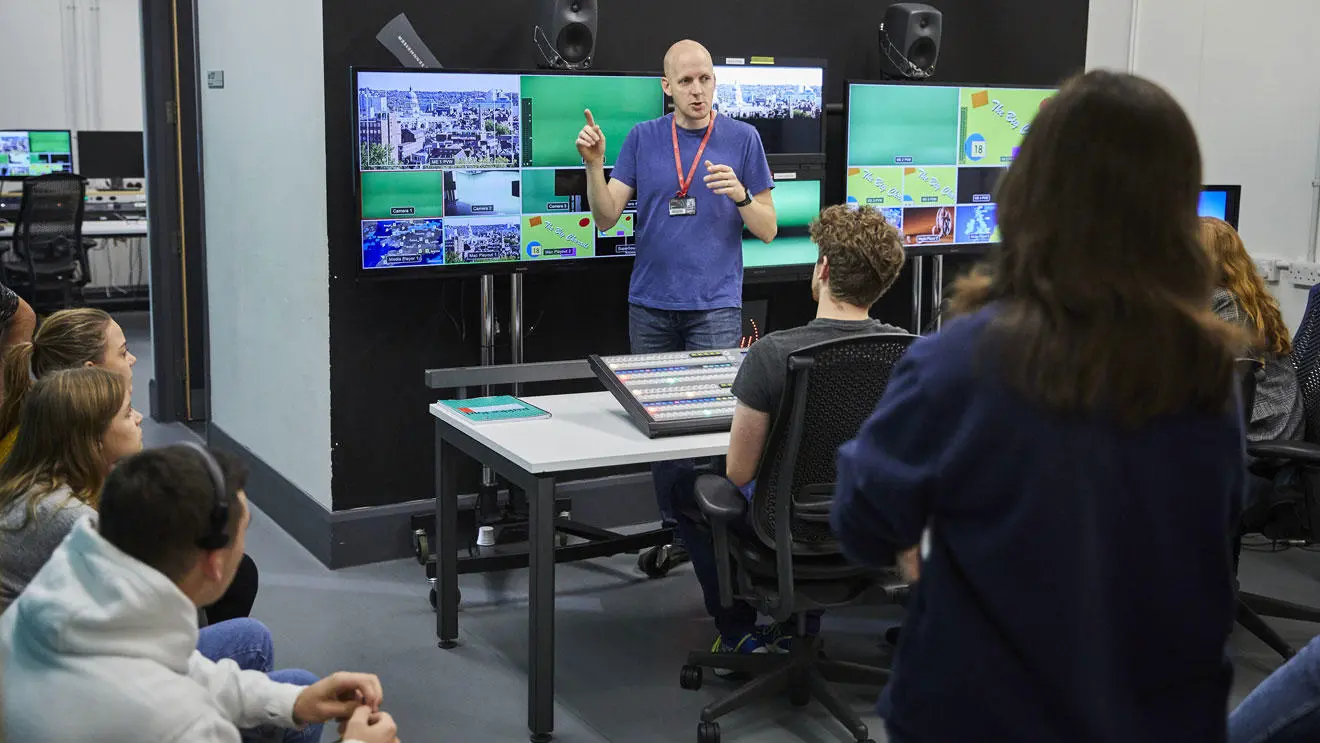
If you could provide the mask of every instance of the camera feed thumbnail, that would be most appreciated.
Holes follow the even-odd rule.
[[[986,243],[999,241],[999,234],[997,222],[997,206],[991,203],[957,207],[957,225],[956,242],[965,243]]]
[[[520,183],[519,172],[514,170],[492,171],[470,170],[444,171],[444,216],[518,216],[521,212]]]
[[[993,202],[995,189],[1000,178],[1007,172],[1007,168],[995,167],[963,167],[958,170],[957,200],[959,204],[984,204]]]
[[[444,262],[443,245],[443,225],[440,219],[414,219],[392,220],[387,219],[362,221],[363,269],[378,269],[416,266],[439,265]]]
[[[363,171],[387,169],[505,168],[518,166],[520,134],[518,75],[474,75],[418,74],[402,72],[359,72],[357,91],[360,167]]]
[[[444,220],[444,261],[447,265],[497,262],[518,260],[520,247],[520,232],[518,219],[500,218],[457,218]]]
[[[818,67],[798,67],[759,65],[721,65],[715,67],[716,89],[713,107],[720,113],[750,124],[758,130],[767,154],[792,154],[823,152],[823,69]]]
[[[582,159],[576,148],[576,136],[585,123],[584,109],[591,110],[593,118],[604,134],[606,141],[605,165],[614,165],[627,134],[639,123],[664,115],[664,97],[658,81],[655,77],[630,76],[526,75],[521,80],[522,111],[525,125],[520,163],[525,167],[547,167],[554,168],[582,166]]]
[[[925,208],[908,208],[904,210],[902,232],[905,246],[922,247],[943,244],[951,244],[955,242],[955,207],[927,207]]]

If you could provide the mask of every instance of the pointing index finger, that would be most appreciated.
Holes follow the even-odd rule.
[[[584,113],[586,121],[589,126],[595,127],[596,123],[590,109],[584,109]]]

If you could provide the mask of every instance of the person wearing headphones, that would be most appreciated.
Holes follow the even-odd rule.
[[[390,715],[380,709],[384,695],[378,678],[372,674],[339,672],[307,686],[288,684],[261,672],[243,670],[232,660],[211,661],[197,651],[197,607],[210,603],[228,588],[243,554],[250,513],[244,491],[245,471],[236,459],[193,443],[149,450],[124,459],[107,477],[100,498],[99,519],[83,518],[0,621],[0,659],[6,684],[2,717],[5,737],[11,740],[122,743],[141,741],[236,742],[253,737],[239,730],[285,729],[284,740],[319,740],[320,724],[339,719],[344,740],[365,743],[396,743],[398,731]]]

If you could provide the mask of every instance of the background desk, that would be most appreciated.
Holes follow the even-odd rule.
[[[99,220],[95,221],[83,221],[83,234],[84,238],[139,237],[146,237],[148,221],[144,220]],[[14,224],[0,225],[0,239],[11,239],[14,231]]]
[[[149,276],[146,240],[149,223],[145,220],[109,220],[87,220],[83,222],[83,238],[100,240],[96,249],[88,251],[89,282],[83,289],[84,300],[90,305],[107,309],[141,306],[149,297]],[[14,224],[0,225],[0,248],[4,248],[13,235]]]
[[[528,726],[533,741],[547,741],[553,729],[555,564],[554,499],[556,477],[562,473],[678,459],[726,455],[730,437],[728,432],[647,439],[609,392],[527,397],[528,402],[551,413],[550,419],[474,424],[437,402],[428,408],[435,421],[436,471],[437,635],[443,648],[455,647],[458,634],[458,556],[457,552],[458,458],[460,452],[482,463],[526,493],[529,504],[529,653]]]

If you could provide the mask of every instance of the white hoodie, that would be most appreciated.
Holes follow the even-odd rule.
[[[162,574],[118,550],[99,535],[89,519],[81,520],[19,597],[0,618],[0,660],[3,664],[3,739],[28,743],[51,743],[172,741],[240,743],[239,729],[265,724],[294,727],[293,706],[303,687],[276,683],[258,671],[241,671],[231,659],[214,663],[195,651],[198,635],[196,605]]]

